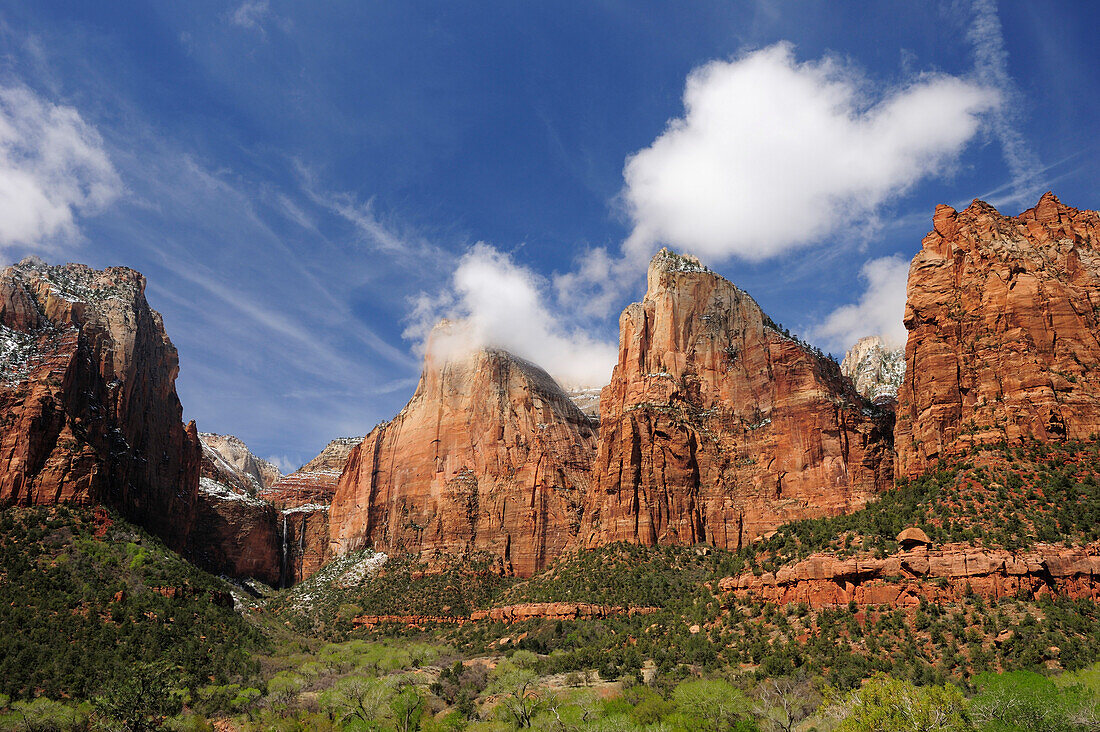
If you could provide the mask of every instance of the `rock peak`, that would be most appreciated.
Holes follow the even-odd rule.
[[[938,209],[935,224],[910,267],[905,322],[909,331],[904,382],[899,390],[896,437],[898,475],[917,476],[940,459],[985,444],[1034,438],[1049,440],[1085,438],[1100,430],[1100,350],[1095,334],[1100,330],[1100,314],[1092,303],[1100,286],[1100,213],[1065,206],[1049,191],[1031,208],[1014,217],[1004,216],[988,204],[977,200],[964,212],[948,216]]]

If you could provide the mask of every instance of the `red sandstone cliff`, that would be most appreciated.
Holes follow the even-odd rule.
[[[650,545],[706,542],[733,549],[783,523],[801,518],[843,513],[862,507],[875,493],[890,486],[893,473],[890,414],[870,409],[833,362],[780,332],[749,295],[692,259],[663,251],[651,260],[645,299],[626,308],[620,319],[620,353],[611,381],[601,394],[599,447],[595,467],[598,484],[592,492],[584,518],[586,543],[597,545],[621,540]]]
[[[339,438],[330,442],[318,455],[295,472],[280,478],[268,487],[260,491],[258,495],[276,506],[280,510],[281,533],[285,536],[283,566],[283,584],[290,585],[309,577],[322,567],[329,558],[329,509],[341,474],[352,451],[364,438]]]
[[[931,230],[910,267],[905,322],[908,332],[905,378],[899,391],[895,437],[898,475],[911,476],[923,472],[940,457],[963,451],[971,445],[1033,436],[1045,440],[1084,438],[1100,430],[1100,213],[1069,208],[1048,192],[1035,207],[1015,217],[1006,217],[984,202],[976,201],[962,213],[944,205],[937,208]]]
[[[260,491],[260,496],[270,501],[280,508],[298,507],[310,504],[323,505],[327,506],[331,503],[341,474],[353,449],[363,441],[364,437],[345,437],[331,441],[317,456],[293,473],[281,477],[270,485]]]
[[[376,427],[352,453],[340,479],[330,513],[332,549],[338,555],[367,545],[384,552],[417,552],[427,559],[438,553],[490,552],[500,558],[504,570],[526,577],[546,567],[576,535],[583,500],[587,492],[596,437],[593,426],[544,371],[504,352],[487,350],[450,359],[432,355],[430,347],[419,385],[410,402],[391,422]]]
[[[745,597],[750,596],[782,604],[805,602],[813,607],[848,604],[901,606],[918,604],[922,598],[934,602],[955,602],[972,593],[991,599],[1014,596],[1021,592],[1038,596],[1056,594],[1077,598],[1100,599],[1100,544],[1081,547],[1039,545],[1034,551],[1020,552],[984,548],[967,544],[950,544],[936,550],[922,547],[883,558],[864,556],[842,558],[829,554],[816,554],[792,565],[784,566],[774,573],[746,574],[721,580],[718,589]]]
[[[199,439],[193,423],[185,427],[174,384],[178,369],[177,352],[165,333],[160,316],[150,308],[144,297],[145,280],[138,272],[120,267],[97,271],[79,264],[51,267],[33,258],[0,272],[0,505],[37,505],[67,502],[83,504],[110,503],[130,519],[154,532],[176,550],[184,550],[193,524],[200,463]]]

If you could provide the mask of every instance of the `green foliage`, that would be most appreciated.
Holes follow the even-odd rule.
[[[1048,678],[1032,672],[1017,671],[999,675],[988,673],[977,676],[974,681],[978,693],[971,702],[975,718],[981,721],[983,732],[1083,732],[1100,728],[1100,698],[1092,690],[1080,685],[1060,687]]]
[[[684,727],[691,732],[704,732],[709,730],[716,732],[737,728],[742,722],[748,721],[750,710],[750,704],[745,694],[724,679],[686,681],[677,686],[672,694],[679,718]]]
[[[839,721],[836,732],[965,732],[973,729],[966,700],[959,688],[951,685],[919,687],[907,681],[880,674],[874,676],[860,688],[844,694],[827,690],[827,713]]]
[[[135,732],[160,729],[168,717],[178,714],[181,710],[182,704],[178,694],[173,693],[172,681],[178,677],[177,669],[160,664],[134,664],[127,671],[125,676],[113,680],[93,702],[97,715],[107,729]]]
[[[193,567],[150,535],[103,510],[60,508],[7,508],[0,515],[0,692],[19,698],[39,694],[56,698],[64,694],[87,700],[128,677],[139,664],[155,663],[176,668],[173,685],[182,688],[208,684],[211,676],[220,683],[243,679],[257,672],[253,654],[267,645],[261,634],[230,607],[229,585]]]

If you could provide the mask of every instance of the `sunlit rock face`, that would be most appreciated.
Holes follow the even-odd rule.
[[[858,340],[847,352],[841,364],[841,373],[852,381],[858,393],[873,403],[881,405],[893,405],[896,401],[897,393],[905,374],[905,348],[891,348],[878,336],[867,336]]]
[[[947,206],[937,207],[932,229],[910,267],[905,322],[908,332],[905,375],[898,397],[896,441],[898,475],[913,476],[925,471],[940,458],[967,450],[974,445],[1033,437],[1045,440],[1084,438],[1100,430],[1100,214],[1064,206],[1048,192],[1035,207],[1010,218],[979,200],[960,213]]]
[[[193,423],[185,427],[174,383],[178,369],[177,352],[165,333],[160,315],[150,308],[144,296],[145,278],[137,272],[121,266],[98,271],[82,265],[49,266],[33,257],[0,272],[0,471],[0,505],[89,504],[108,503],[176,548],[185,551],[194,519],[202,448]]]
[[[338,485],[330,516],[332,549],[338,555],[367,545],[387,553],[412,552],[429,561],[441,554],[489,553],[502,571],[526,577],[546,567],[577,536],[584,499],[588,491],[596,439],[595,427],[545,371],[504,351],[483,349],[468,353],[429,347],[418,389],[408,404],[393,420],[375,428],[351,454]],[[448,335],[437,331],[432,340],[437,344]]]
[[[650,545],[709,543],[733,549],[789,520],[855,511],[892,480],[891,414],[875,409],[859,395],[832,360],[779,330],[749,295],[691,258],[662,251],[651,260],[645,299],[626,308],[620,319],[619,361],[600,399],[600,440],[595,465],[596,485],[587,504],[582,532],[588,545],[625,541]]]
[[[275,465],[253,454],[246,444],[234,435],[201,432],[199,436],[204,448],[204,461],[209,452],[213,452],[212,459],[222,461],[228,465],[231,470],[243,475],[251,486],[247,492],[255,494],[269,487],[282,477],[281,471]]]

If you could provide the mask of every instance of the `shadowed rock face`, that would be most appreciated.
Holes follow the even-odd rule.
[[[193,423],[185,427],[174,384],[178,369],[177,352],[165,333],[160,316],[150,308],[144,297],[145,280],[138,272],[120,267],[97,271],[79,264],[51,267],[33,258],[0,272],[0,505],[40,505],[66,502],[82,504],[108,503],[183,552],[193,523],[200,466],[200,443]]]
[[[898,398],[896,441],[898,476],[914,476],[927,470],[938,458],[964,451],[975,444],[1017,440],[1031,436],[1045,440],[1084,438],[1100,430],[1100,213],[1069,208],[1048,192],[1033,209],[1009,218],[979,200],[960,213],[945,205],[937,208],[932,229],[910,267],[905,323],[908,330],[905,377]]]
[[[433,356],[430,347],[421,380],[411,401],[391,422],[379,426],[353,451],[341,476],[330,514],[332,548],[336,556],[367,545],[384,552],[418,552],[427,560],[440,553],[489,552],[498,558],[504,571],[527,577],[547,566],[577,534],[583,499],[587,492],[596,437],[592,424],[542,369],[503,352],[486,350],[449,360]]]
[[[870,408],[830,359],[780,332],[750,296],[692,259],[661,251],[650,264],[646,299],[627,308],[620,318],[620,353],[610,384],[602,390],[596,481],[584,518],[584,539],[592,546],[621,540],[649,545],[706,542],[733,549],[789,520],[852,511],[892,483],[891,416]]]

